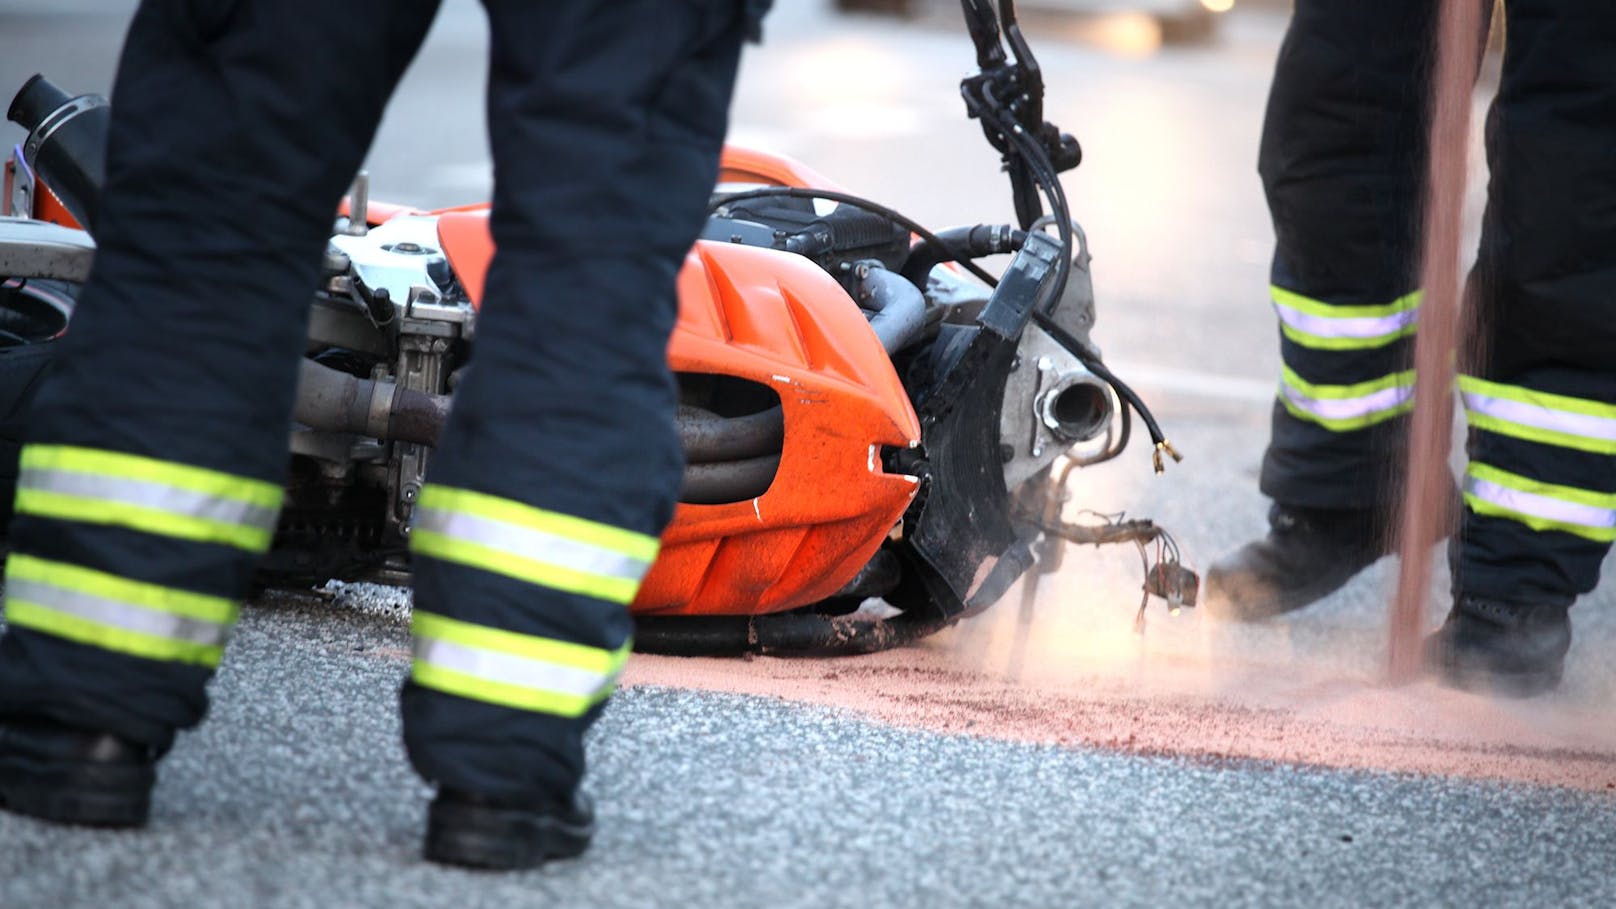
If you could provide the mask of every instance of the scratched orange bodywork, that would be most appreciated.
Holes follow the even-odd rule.
[[[882,470],[880,447],[913,445],[920,437],[919,423],[889,359],[861,312],[836,281],[807,259],[781,252],[723,243],[699,242],[688,256],[678,280],[680,314],[667,351],[674,371],[736,376],[771,387],[781,399],[786,431],[780,466],[768,491],[755,499],[720,505],[681,505],[663,536],[663,548],[632,607],[635,613],[670,615],[763,614],[791,609],[824,599],[842,587],[865,565],[904,512],[916,491],[914,480]],[[443,211],[438,225],[442,246],[469,297],[480,305],[486,269],[494,251],[485,209]],[[829,187],[827,182],[795,162],[750,151],[725,149],[722,174],[725,181]]]

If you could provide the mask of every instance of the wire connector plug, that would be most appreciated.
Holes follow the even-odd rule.
[[[1172,445],[1169,441],[1164,438],[1154,446],[1152,456],[1155,474],[1162,474],[1165,470],[1163,455],[1165,454],[1171,457],[1175,463],[1182,462],[1183,457]]]

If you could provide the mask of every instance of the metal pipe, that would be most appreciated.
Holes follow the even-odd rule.
[[[363,379],[304,358],[301,363],[293,417],[296,421],[312,428],[331,432],[351,432],[380,439],[389,438],[389,417],[398,387],[395,383]],[[425,441],[417,438],[403,441]]]
[[[1038,416],[1054,436],[1063,441],[1071,443],[1084,442],[1097,437],[1108,428],[1114,415],[1114,407],[1110,390],[1102,381],[1086,371],[1064,376],[1053,386],[1041,394],[1035,405]]]
[[[293,419],[302,424],[323,431],[353,433],[379,439],[437,445],[447,419],[452,397],[401,388],[392,382],[363,379],[305,358],[301,364]],[[778,468],[783,430],[779,407],[757,414],[733,419],[713,416],[680,419],[681,442],[692,443],[699,456],[723,460],[700,460],[690,456],[680,500],[691,504],[719,504],[755,498],[767,491]]]
[[[437,395],[395,386],[387,424],[387,438],[398,439],[433,446],[437,445],[447,420],[452,398],[447,395]]]
[[[855,264],[856,298],[861,308],[874,311],[870,325],[889,355],[896,354],[921,333],[926,324],[926,304],[923,294],[915,285],[899,275],[889,271],[877,260],[865,260]]]
[[[450,397],[401,388],[392,382],[363,379],[305,358],[301,363],[294,413],[294,420],[312,428],[335,432],[350,432],[374,438],[435,446],[440,438],[451,403]]]

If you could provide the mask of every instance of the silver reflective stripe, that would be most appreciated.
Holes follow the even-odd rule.
[[[1281,384],[1281,391],[1287,400],[1296,407],[1323,420],[1332,421],[1347,421],[1365,418],[1394,410],[1412,399],[1413,389],[1409,386],[1391,387],[1354,398],[1313,398],[1288,384]]]
[[[603,695],[615,684],[616,674],[596,672],[488,649],[476,648],[444,640],[416,637],[413,643],[413,658],[435,667],[471,676],[484,681],[588,699]]]
[[[1556,523],[1591,528],[1616,528],[1616,511],[1596,506],[1567,501],[1563,499],[1510,488],[1473,475],[1467,475],[1464,482],[1465,492],[1482,500],[1510,511]]]
[[[1585,438],[1616,442],[1616,419],[1555,409],[1535,404],[1473,392],[1464,392],[1463,397],[1465,408],[1470,412],[1521,425]]]
[[[229,625],[174,614],[119,600],[94,595],[34,580],[15,578],[6,583],[6,598],[29,602],[100,624],[151,636],[212,646],[224,646],[230,633]]]
[[[1409,310],[1379,317],[1329,317],[1310,314],[1289,307],[1276,300],[1274,304],[1277,315],[1287,326],[1310,335],[1326,338],[1342,338],[1365,339],[1377,338],[1396,333],[1414,324],[1417,319],[1417,310]]]
[[[158,482],[66,470],[26,468],[19,473],[20,488],[122,504],[272,532],[277,523],[277,510],[234,499],[220,497]]]
[[[552,565],[587,574],[638,582],[650,568],[651,562],[605,548],[532,528],[457,511],[422,507],[418,509],[418,528],[460,541],[472,543],[529,561]]]

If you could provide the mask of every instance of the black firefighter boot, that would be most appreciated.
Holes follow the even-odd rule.
[[[1558,686],[1572,638],[1567,605],[1511,602],[1461,594],[1442,627],[1426,639],[1424,655],[1427,665],[1451,686],[1515,697],[1528,697],[1548,692]]]
[[[112,734],[79,729],[42,718],[0,717],[0,808],[57,823],[116,828],[143,826],[148,818],[151,791],[156,781],[155,765],[161,753],[157,749],[132,742]]]
[[[588,849],[594,830],[593,802],[580,790],[564,803],[550,801],[521,805],[498,802],[442,787],[430,805],[424,855],[429,861],[489,870],[516,870],[536,867],[549,860],[576,857]]]
[[[1335,591],[1365,568],[1389,553],[1387,539],[1379,533],[1371,511],[1302,508],[1274,503],[1269,512],[1270,531],[1265,538],[1250,543],[1214,562],[1206,574],[1206,609],[1216,618],[1240,621],[1256,621],[1300,609]]]

